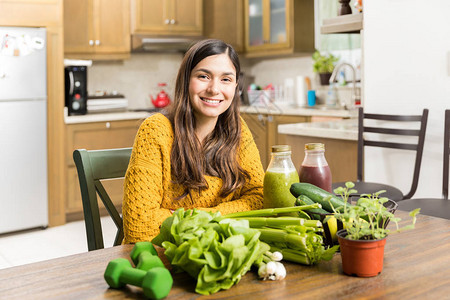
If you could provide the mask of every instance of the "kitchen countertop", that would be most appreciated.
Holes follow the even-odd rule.
[[[336,117],[349,118],[354,117],[354,113],[358,111],[353,111],[341,109],[332,109],[318,105],[314,107],[277,106],[265,107],[245,106],[241,106],[240,110],[242,113],[261,114],[293,115],[304,116],[313,116]],[[68,116],[67,110],[65,107],[64,116],[65,124],[71,124],[95,122],[114,121],[123,120],[144,119],[151,115],[154,112],[146,111],[130,111],[102,113],[89,113],[85,115],[78,115]]]
[[[313,107],[282,106],[280,105],[278,106],[272,105],[269,107],[245,106],[241,106],[240,110],[242,113],[263,114],[274,114],[287,115],[310,116],[321,116],[336,117],[349,118],[357,116],[357,110],[349,110],[334,108],[329,108],[324,105],[317,105]]]
[[[64,118],[65,124],[72,124],[85,123],[98,122],[117,121],[124,120],[145,119],[155,112],[139,111],[126,111],[120,112],[98,113],[94,113],[83,115],[78,115],[68,116],[66,109],[65,111]]]
[[[357,141],[358,137],[358,121],[355,117],[351,119],[348,119],[339,121],[327,122],[302,123],[290,124],[286,124],[278,125],[278,133],[283,134],[303,136],[319,137],[326,138],[336,139],[351,140]]]

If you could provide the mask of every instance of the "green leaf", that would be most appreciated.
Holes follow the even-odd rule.
[[[345,185],[347,189],[350,189],[354,187],[356,185],[354,183],[349,181],[350,182],[346,182]]]

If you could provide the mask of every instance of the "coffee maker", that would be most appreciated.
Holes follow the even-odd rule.
[[[68,109],[68,115],[83,115],[87,113],[87,99],[88,95],[87,90],[87,66],[65,66],[65,105]]]

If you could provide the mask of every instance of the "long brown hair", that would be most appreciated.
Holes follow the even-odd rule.
[[[198,42],[187,51],[181,64],[176,81],[174,100],[167,113],[174,129],[174,140],[171,152],[171,163],[172,179],[174,183],[180,184],[185,187],[184,193],[178,198],[183,198],[195,190],[200,191],[208,188],[205,175],[220,177],[223,182],[220,196],[225,197],[242,186],[249,179],[249,175],[238,163],[238,152],[241,135],[241,124],[239,110],[239,93],[237,84],[234,98],[229,108],[219,116],[215,128],[205,139],[202,145],[194,132],[196,123],[189,97],[189,84],[192,71],[197,64],[206,57],[226,53],[236,69],[236,82],[238,82],[240,67],[239,59],[233,47],[220,40],[209,39]]]

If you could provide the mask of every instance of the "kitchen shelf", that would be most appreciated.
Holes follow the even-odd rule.
[[[321,34],[325,34],[348,33],[359,33],[363,28],[363,13],[359,13],[355,14],[344,15],[340,16],[323,20],[323,24],[321,27]]]

